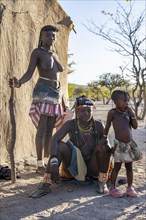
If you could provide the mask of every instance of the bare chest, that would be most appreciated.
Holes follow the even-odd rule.
[[[130,123],[130,117],[128,113],[129,112],[120,113],[122,112],[115,111],[115,113],[113,119],[113,124],[116,124],[114,125],[118,124],[119,126],[122,125],[120,126],[127,125]]]

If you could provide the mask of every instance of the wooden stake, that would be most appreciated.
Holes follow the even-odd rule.
[[[9,101],[9,103],[10,117],[12,129],[11,133],[10,144],[10,155],[11,171],[11,179],[12,183],[15,183],[16,181],[16,173],[15,166],[14,151],[15,144],[16,138],[16,124],[14,112],[14,88],[11,88],[11,93]]]

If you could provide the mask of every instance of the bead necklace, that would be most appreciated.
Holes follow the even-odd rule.
[[[120,110],[116,108],[117,111],[122,114],[126,114],[127,112],[127,110],[123,112],[124,111],[120,111]]]
[[[77,120],[77,125],[82,139],[86,147],[90,150],[91,150],[91,148],[89,144],[88,143],[90,139],[90,136],[93,130],[93,122],[92,120],[86,129],[81,127],[79,124],[79,120]],[[87,138],[88,135],[88,139],[86,140],[85,141],[84,134]]]
[[[42,46],[40,48],[45,51],[51,53],[52,53],[54,52],[50,50],[45,48]]]
[[[128,115],[128,111],[127,110],[124,112],[123,112],[116,108],[116,110],[120,113],[122,113],[120,114],[124,117],[127,117]]]
[[[91,122],[87,128],[81,128],[81,126],[79,124],[79,120],[77,120],[77,125],[80,131],[84,133],[91,133],[92,130],[93,132],[93,122],[91,120]]]

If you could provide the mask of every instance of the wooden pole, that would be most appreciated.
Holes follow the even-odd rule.
[[[11,93],[9,101],[10,118],[12,128],[11,132],[10,145],[10,155],[11,171],[11,179],[12,183],[15,183],[16,181],[16,173],[15,166],[14,151],[15,144],[16,138],[16,124],[14,112],[14,89],[12,86],[11,91]]]

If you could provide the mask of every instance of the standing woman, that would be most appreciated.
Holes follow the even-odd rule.
[[[44,162],[47,164],[49,155],[49,144],[52,137],[53,129],[55,125],[56,118],[62,115],[66,108],[64,104],[60,89],[59,72],[63,72],[63,68],[59,61],[57,56],[52,49],[54,43],[56,39],[56,33],[58,30],[55,26],[47,25],[42,28],[40,32],[39,43],[38,47],[33,50],[31,55],[29,64],[26,72],[19,80],[15,77],[9,80],[10,87],[20,88],[22,84],[23,84],[30,80],[34,73],[36,66],[39,74],[39,78],[37,82],[33,91],[33,99],[29,113],[30,117],[31,117],[32,121],[37,129],[35,143],[36,143],[37,163],[37,168],[36,172],[41,174],[45,171]],[[44,158],[43,155],[43,150],[44,152]]]

